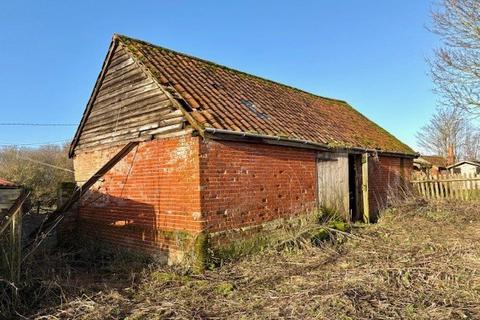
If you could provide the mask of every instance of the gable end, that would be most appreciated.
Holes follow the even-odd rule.
[[[70,157],[80,150],[85,151],[128,142],[134,140],[148,139],[155,135],[168,133],[181,130],[185,127],[186,120],[181,110],[176,107],[171,98],[141,67],[138,62],[123,45],[123,44],[114,38],[87,106],[70,148]]]

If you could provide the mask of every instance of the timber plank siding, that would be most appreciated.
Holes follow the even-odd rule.
[[[178,131],[183,129],[186,121],[182,112],[175,107],[170,99],[158,85],[140,66],[121,44],[113,49],[102,79],[98,86],[98,90],[93,98],[92,105],[78,141],[77,150],[85,151],[126,142],[156,134]]]
[[[4,188],[0,187],[0,213],[2,213],[7,212],[14,203],[16,199],[20,196],[21,190],[20,188]]]
[[[318,192],[319,206],[327,208],[339,213],[348,220],[349,218],[349,200],[348,153],[344,152],[331,153],[331,152],[318,153],[317,162]]]

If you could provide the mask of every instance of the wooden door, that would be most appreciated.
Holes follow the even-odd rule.
[[[349,207],[349,201],[348,154],[345,152],[323,152],[318,154],[317,159],[318,194],[318,199],[319,207],[337,211],[341,215],[349,221],[350,220]]]

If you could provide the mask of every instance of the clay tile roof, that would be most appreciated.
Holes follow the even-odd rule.
[[[0,187],[14,187],[17,186],[13,183],[6,180],[0,178]]]
[[[333,147],[356,147],[408,154],[414,154],[413,150],[357,111],[345,101],[322,97],[288,86],[242,72],[141,41],[123,36],[115,36],[143,63],[162,85],[167,85],[174,89],[192,109],[194,119],[205,128],[212,128],[287,138],[329,145]]]
[[[435,155],[426,155],[420,157],[427,161],[431,164],[438,167],[446,167],[447,165],[447,159],[441,156]]]

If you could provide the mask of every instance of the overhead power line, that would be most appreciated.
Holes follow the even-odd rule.
[[[5,123],[0,123],[0,126],[31,126],[50,127],[69,126],[77,126],[77,124],[61,123],[27,123],[7,122],[3,122]]]
[[[6,147],[21,146],[27,146],[44,145],[62,143],[69,142],[72,140],[70,139],[64,139],[62,140],[50,141],[44,142],[26,143],[20,143],[0,142],[0,146]]]
[[[31,158],[17,155],[17,158],[29,161],[45,166],[50,167],[55,169],[69,172],[74,173],[74,171],[66,168],[61,167],[44,162],[32,159]]]

